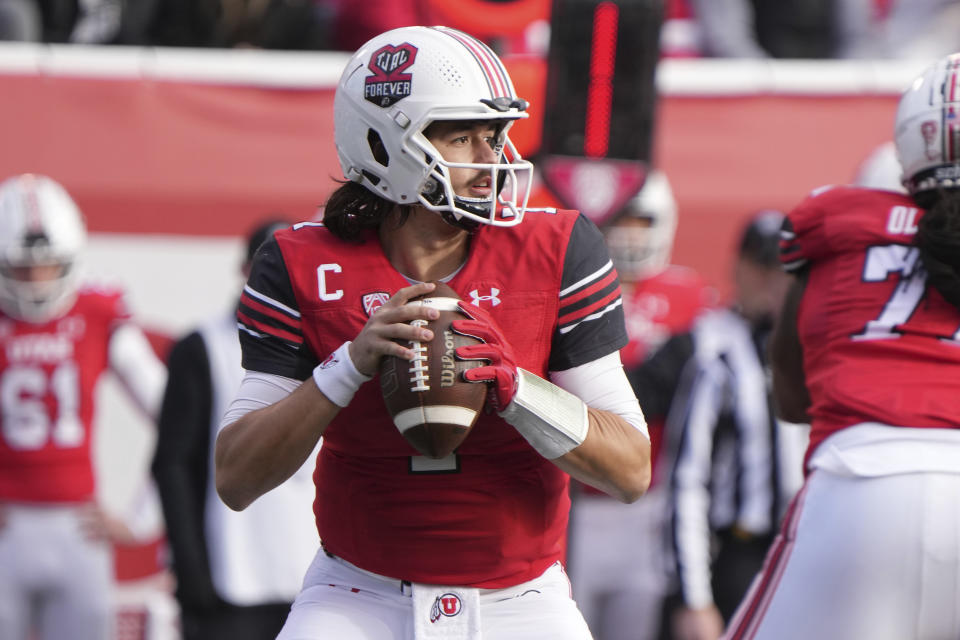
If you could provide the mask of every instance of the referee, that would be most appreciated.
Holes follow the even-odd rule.
[[[802,429],[779,429],[772,405],[764,346],[789,282],[778,261],[779,228],[784,217],[777,211],[763,211],[752,217],[742,232],[734,273],[735,299],[731,307],[707,311],[698,318],[690,333],[674,339],[649,361],[648,376],[665,380],[664,369],[673,370],[674,388],[668,411],[662,469],[667,469],[669,486],[668,551],[675,587],[665,602],[660,638],[716,640],[762,564],[767,549],[776,532],[780,515],[802,479]],[[642,376],[634,382],[637,389],[645,388]]]

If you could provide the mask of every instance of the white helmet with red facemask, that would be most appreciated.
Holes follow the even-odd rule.
[[[44,175],[23,174],[0,182],[0,309],[9,316],[31,322],[43,322],[53,319],[66,310],[75,298],[78,278],[77,260],[86,243],[86,231],[81,212],[62,186]],[[45,268],[49,274],[38,280],[34,273],[37,268]]]
[[[344,175],[385,199],[403,205],[419,204],[442,215],[448,222],[471,229],[480,224],[511,226],[522,222],[531,185],[532,164],[520,157],[507,134],[514,121],[526,117],[527,102],[518,97],[502,62],[488,46],[459,31],[443,27],[405,27],[386,32],[365,43],[349,61],[338,84],[334,103],[336,148]],[[498,128],[493,146],[497,160],[492,163],[453,163],[445,161],[423,132],[434,121],[492,121]],[[466,168],[489,172],[493,195],[488,198],[471,198],[455,195],[450,179],[450,168]]]

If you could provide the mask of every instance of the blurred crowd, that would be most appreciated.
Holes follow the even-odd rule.
[[[475,2],[444,2],[440,0],[371,0],[362,3],[345,0],[0,0],[0,39],[55,43],[116,44],[139,46],[244,47],[284,50],[354,50],[372,35],[396,27],[418,24],[441,24],[462,28],[488,41],[500,54],[523,53],[544,54],[549,42],[550,1],[540,0],[488,0],[480,4],[491,5],[491,15],[478,17]],[[960,2],[953,0],[649,0],[653,3],[663,2],[664,23],[660,48],[666,57],[791,58],[818,59],[841,58],[933,58],[953,51],[960,42]]]
[[[959,39],[957,27],[960,22],[960,3],[950,0],[668,0],[667,17],[662,38],[664,54],[738,58],[801,58],[814,59],[843,58],[879,59],[908,57],[929,58],[947,54],[956,49]]]

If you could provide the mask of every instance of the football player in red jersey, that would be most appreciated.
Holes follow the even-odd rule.
[[[810,444],[806,456],[807,480],[795,499],[764,566],[726,632],[726,638],[844,638],[960,638],[960,567],[958,515],[960,500],[960,266],[960,161],[955,113],[960,106],[960,56],[944,57],[921,75],[903,95],[896,114],[895,142],[908,194],[839,186],[816,191],[789,214],[781,246],[782,263],[796,276],[772,341],[775,396],[784,419],[811,422]]]
[[[51,178],[26,173],[0,183],[0,568],[0,637],[14,640],[109,639],[114,612],[111,597],[113,571],[109,541],[121,529],[96,505],[91,447],[95,386],[100,375],[108,368],[118,375],[138,405],[152,417],[158,411],[166,373],[141,330],[132,324],[120,291],[79,286],[79,262],[86,236],[82,215],[66,191]]]
[[[304,223],[276,233],[259,251],[238,310],[246,378],[224,421],[215,452],[217,489],[227,505],[241,510],[297,470],[323,435],[316,473],[315,514],[323,548],[308,571],[303,588],[279,637],[388,640],[405,638],[586,639],[591,635],[573,599],[561,563],[569,506],[570,475],[629,503],[643,494],[649,483],[649,442],[643,417],[620,363],[619,350],[627,343],[618,280],[597,227],[577,212],[526,209],[532,165],[518,156],[506,133],[514,121],[528,114],[500,60],[488,47],[461,32],[441,27],[409,27],[386,32],[367,43],[348,61],[335,95],[335,142],[347,180],[327,201],[323,224]],[[484,361],[465,375],[470,382],[489,385],[489,407],[456,453],[437,461],[419,456],[392,424],[374,377],[381,357],[414,358],[407,341],[431,338],[410,320],[435,318],[435,309],[404,303],[434,289],[431,280],[444,281],[462,296],[464,316],[453,329],[482,338],[483,344],[458,348],[457,357]]]
[[[666,590],[664,564],[664,495],[655,486],[639,501],[628,508],[589,486],[575,485],[570,530],[569,562],[575,597],[597,640],[642,639],[655,635],[662,598]],[[624,310],[629,342],[619,353],[627,373],[636,369],[670,337],[688,331],[699,313],[716,302],[717,293],[693,269],[669,264],[677,223],[677,207],[667,176],[657,169],[649,175],[641,191],[603,230],[610,256],[621,280]],[[665,416],[651,415],[644,406],[651,438],[652,462],[656,464]]]
[[[688,330],[697,314],[717,301],[717,292],[697,273],[688,267],[669,264],[678,222],[677,206],[667,175],[655,169],[650,173],[640,193],[603,230],[610,255],[621,280],[629,342],[620,352],[625,369],[632,369],[640,364],[672,335]]]

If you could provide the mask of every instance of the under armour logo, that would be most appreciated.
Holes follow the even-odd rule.
[[[472,304],[479,307],[482,300],[490,303],[490,306],[497,306],[502,302],[498,296],[500,290],[496,288],[490,288],[490,295],[480,295],[479,290],[475,289],[469,292]]]

